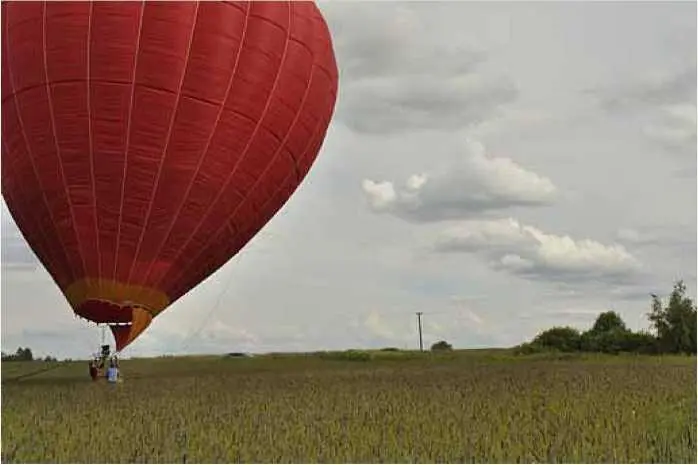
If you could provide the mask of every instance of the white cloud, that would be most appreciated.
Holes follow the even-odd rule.
[[[590,239],[576,240],[567,235],[563,236],[546,233],[534,227],[521,224],[513,218],[499,220],[480,220],[463,222],[443,232],[435,243],[435,249],[441,252],[462,252],[479,253],[489,257],[493,267],[533,279],[566,280],[606,279],[621,280],[628,278],[641,270],[641,263],[620,244],[606,245]]]
[[[445,163],[430,172],[410,176],[405,183],[404,187],[396,189],[394,184],[389,181],[376,182],[368,179],[363,181],[362,188],[370,206],[376,212],[390,213],[409,221],[424,222],[468,218],[487,212],[518,206],[538,206],[551,204],[558,190],[550,179],[527,170],[509,158],[489,156],[481,143],[470,139],[466,141],[464,153],[447,158]]]
[[[379,211],[390,208],[397,200],[398,196],[392,183],[387,181],[381,182],[376,182],[369,180],[363,180],[362,187],[369,200],[371,207]]]
[[[388,323],[381,317],[379,313],[375,312],[370,312],[365,320],[365,327],[375,336],[388,340],[394,340],[396,336],[394,331]]]

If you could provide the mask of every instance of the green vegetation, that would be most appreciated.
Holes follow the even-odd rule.
[[[452,345],[447,342],[442,340],[435,343],[431,346],[431,350],[434,351],[449,351],[453,349]]]
[[[660,351],[668,353],[689,353],[696,354],[697,342],[696,338],[697,322],[697,313],[695,304],[686,295],[686,288],[683,282],[679,281],[675,286],[667,305],[663,307],[659,298],[653,295],[652,310],[648,316],[657,333],[658,347]]]
[[[25,348],[19,347],[15,354],[10,354],[2,353],[2,362],[13,362],[20,361],[24,362],[29,361],[34,361],[55,362],[58,360],[51,356],[47,356],[43,359],[35,359],[32,352],[30,348]]]
[[[2,362],[13,361],[33,361],[34,359],[33,354],[30,348],[25,348],[19,347],[15,354],[7,354],[2,352]]]
[[[617,354],[622,352],[644,354],[696,354],[697,345],[696,338],[696,328],[697,316],[696,307],[692,300],[686,296],[686,287],[682,281],[677,281],[667,303],[664,307],[659,297],[652,295],[652,309],[648,316],[655,334],[644,332],[634,332],[627,328],[620,316],[616,312],[610,311],[599,314],[592,328],[582,333],[573,327],[556,327],[543,331],[530,342],[516,348],[518,354],[529,354],[546,351],[575,352],[595,352]]]
[[[506,350],[452,351],[356,351],[246,357],[194,357],[122,360],[124,383],[115,385],[89,381],[86,362],[50,364],[54,369],[27,377],[17,376],[37,369],[37,363],[3,363],[2,458],[4,462],[309,462],[571,462],[696,463],[696,358],[679,356],[607,356],[598,354],[546,353],[523,357]]]
[[[123,360],[121,364],[125,382],[114,385],[89,380],[87,362],[34,361],[30,348],[19,348],[16,354],[3,357],[2,379],[2,462],[273,462],[457,462],[696,463],[696,356],[696,310],[694,303],[685,294],[685,286],[679,281],[665,305],[655,296],[649,318],[654,333],[632,332],[613,310],[599,315],[592,327],[583,332],[571,327],[550,328],[516,349],[455,351],[447,341],[434,342],[430,351],[404,351],[394,348],[253,356],[235,352],[219,356]]]

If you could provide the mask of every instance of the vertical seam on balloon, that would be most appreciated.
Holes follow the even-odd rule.
[[[331,118],[331,113],[324,118],[320,118],[314,128],[306,146],[299,157],[299,161],[304,160],[308,155],[316,144],[318,145],[317,151],[322,145],[322,137],[317,138],[320,129],[324,126],[326,132],[327,126]],[[282,189],[292,174],[290,172],[277,188],[274,193],[263,205],[257,213],[257,217],[255,222],[257,225],[262,217],[263,219],[265,210],[269,207],[270,203],[274,198]],[[336,85],[329,94],[329,99],[323,102],[323,104],[333,106],[337,96]],[[298,187],[303,177],[296,170],[297,183],[294,189]],[[175,282],[176,286],[182,283],[181,274]],[[316,67],[326,73],[326,70],[321,66]],[[245,242],[239,241],[238,244],[242,243],[243,246]],[[327,76],[332,79],[332,74]],[[229,227],[230,224],[225,225]],[[263,225],[258,228],[261,229]],[[245,239],[243,235],[243,240]]]
[[[63,263],[65,267],[62,271],[67,271],[69,275],[67,278],[70,282],[75,280],[75,274],[71,266],[65,249],[65,245],[56,225],[45,191],[35,163],[32,151],[21,114],[18,99],[13,98],[18,121],[31,166],[38,185],[41,191],[41,195],[45,206],[51,220],[51,224],[61,247],[60,249],[65,259]],[[5,28],[6,32],[5,43],[5,53],[8,53],[7,68],[9,81],[14,93],[15,91],[14,77],[11,64],[9,52],[9,11],[5,10]],[[62,262],[58,259],[58,263]],[[46,242],[50,245],[49,241]]]
[[[238,168],[249,152],[249,150],[258,132],[267,113],[273,99],[275,91],[281,76],[281,72],[285,64],[290,42],[292,25],[291,20],[292,10],[291,6],[292,0],[288,0],[289,20],[287,33],[284,51],[281,58],[273,86],[270,90],[265,106],[252,133],[249,138],[247,144],[236,162],[218,194],[208,207],[199,224],[175,255],[173,261],[174,264],[190,242],[196,235],[203,224],[204,224],[210,213],[212,208],[224,193]],[[154,285],[155,288],[159,288],[165,276]]]
[[[102,275],[102,262],[99,232],[96,187],[96,180],[94,158],[93,147],[94,149],[93,139],[91,89],[91,48],[92,24],[94,9],[94,4],[90,1],[88,15],[87,46],[87,91],[86,96],[87,100],[88,120],[89,156],[94,216],[94,227],[97,261],[97,289],[101,291],[102,283],[101,277]]]
[[[128,161],[128,157],[130,145],[131,123],[133,109],[134,103],[138,61],[140,52],[141,40],[146,4],[145,0],[141,1],[141,14],[136,42],[136,51],[134,55],[132,76],[131,83],[131,91],[126,131],[126,136],[124,152],[124,163],[122,173],[121,191],[119,213],[117,224],[116,245],[115,243],[113,274],[112,280],[116,282],[116,277],[119,260],[118,259],[118,254],[120,246],[121,232],[121,223],[123,211]]]
[[[76,239],[79,256],[82,266],[83,278],[86,272],[85,260],[81,242],[76,223],[72,202],[68,188],[57,134],[57,130],[52,99],[52,92],[48,74],[47,47],[47,0],[44,0],[42,18],[43,54],[44,76],[46,81],[47,101],[49,109],[49,113],[58,163],[59,171],[70,214],[73,231]]]
[[[296,126],[311,90],[313,81],[317,67],[315,64],[315,55],[313,50],[313,65],[311,65],[311,74],[301,102],[294,118],[278,148],[260,175],[254,183],[241,203],[235,209],[230,216],[226,223],[232,221],[237,213],[250,199],[254,190],[265,177],[269,171],[274,165],[279,156],[286,147],[285,145]],[[266,207],[267,202],[275,195],[283,184],[287,179],[285,177],[269,199],[264,203],[260,210]],[[291,160],[295,167],[295,159],[291,156]],[[221,227],[214,236],[218,234],[222,229]],[[234,229],[238,232],[237,224]],[[314,137],[314,132],[310,140]]]
[[[213,240],[226,228],[235,216],[235,215],[250,198],[254,190],[274,164],[278,157],[282,152],[285,147],[286,142],[295,128],[311,90],[314,77],[318,68],[316,60],[318,56],[315,50],[313,50],[313,63],[311,69],[311,74],[302,100],[295,117],[282,141],[281,142],[278,149],[248,192],[247,196],[243,200],[235,209],[221,227],[217,229],[215,233],[211,235],[194,259],[190,263],[195,264],[205,251],[209,244]],[[259,210],[255,212],[258,217],[284,186],[291,174],[289,173],[276,188],[272,195],[268,198]],[[315,137],[324,120],[325,119],[319,118],[317,123],[306,146],[301,153],[300,159],[303,159],[305,155],[313,145]],[[184,274],[186,268],[179,273],[174,275],[173,283],[178,283]],[[236,225],[235,232],[241,232]]]
[[[176,212],[173,217],[167,232],[155,255],[156,257],[161,253],[162,249],[171,235],[173,229],[178,217],[187,201],[197,177],[210,148],[210,145],[216,132],[226,105],[234,81],[237,74],[238,66],[246,37],[250,15],[252,7],[248,2],[240,43],[229,82],[224,96],[221,103],[217,118],[197,164],[197,166],[181,202]],[[143,280],[146,284],[152,272],[152,262]]]
[[[150,198],[143,225],[126,280],[127,284],[131,284],[131,279],[134,267],[139,257],[141,247],[146,231],[156,197],[161,176],[167,155],[172,134],[181,101],[182,88],[184,84],[189,66],[192,46],[197,26],[200,3],[196,1],[196,7],[185,59],[185,63],[184,67],[178,88],[176,99],[172,115],[170,119],[169,127],[159,166],[151,193]],[[155,255],[153,261],[158,260]]]
[[[323,125],[330,117],[319,118],[311,134],[305,147],[301,153],[299,160],[304,159],[311,150],[314,145],[318,142],[316,138]],[[282,182],[278,185],[272,196],[270,196],[260,209],[256,212],[257,216],[257,220],[275,197],[283,188],[290,177],[297,173],[293,172],[286,175]],[[172,281],[177,285],[181,284],[184,272],[174,276],[178,279]],[[226,220],[225,224],[213,235],[210,237],[216,237],[224,228],[229,227],[229,222]],[[196,258],[197,259],[201,257],[202,253],[199,253]],[[195,264],[197,260],[192,260],[190,263]],[[206,247],[205,246],[200,250],[204,251]],[[240,232],[236,227],[236,233]]]

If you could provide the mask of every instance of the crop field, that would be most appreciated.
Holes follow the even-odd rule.
[[[113,385],[89,380],[86,362],[7,362],[2,364],[2,457],[4,462],[175,462],[432,462],[533,462],[696,463],[696,357],[577,356],[511,356],[507,352],[465,351],[442,355],[409,353],[363,352],[246,357],[194,357],[122,361],[123,383]]]

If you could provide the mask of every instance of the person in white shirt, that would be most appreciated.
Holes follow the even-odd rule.
[[[116,383],[118,379],[118,363],[117,361],[114,357],[110,362],[110,364],[107,370],[107,381],[110,383]]]

